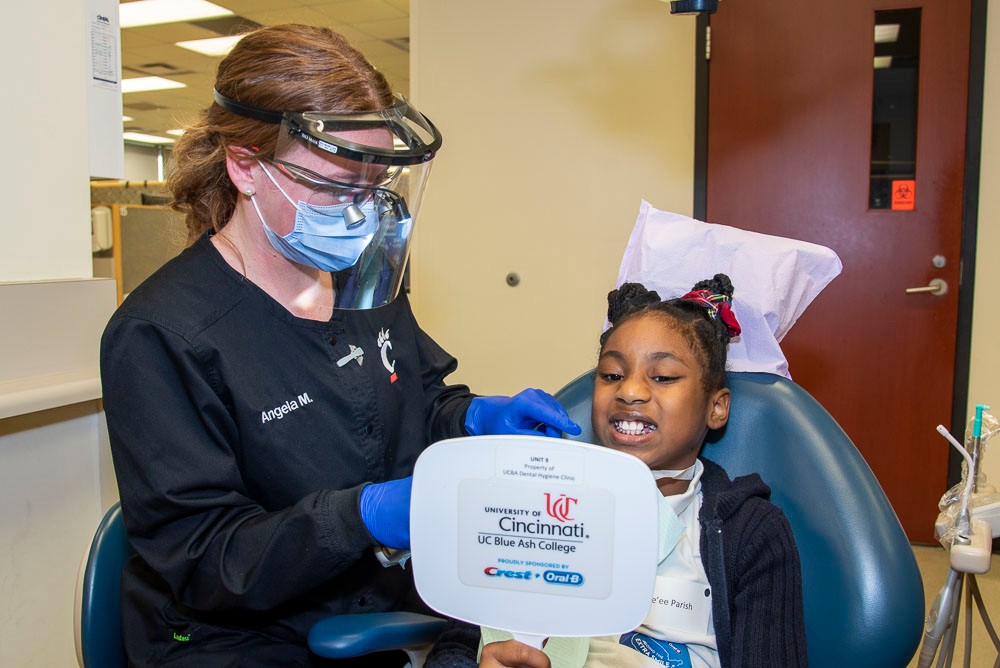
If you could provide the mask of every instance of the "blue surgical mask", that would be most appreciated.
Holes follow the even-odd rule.
[[[262,223],[265,233],[274,249],[291,261],[325,271],[336,272],[354,266],[370,243],[378,227],[378,217],[371,199],[358,207],[365,216],[365,220],[349,228],[343,216],[344,211],[351,204],[314,205],[304,201],[293,202],[263,164],[259,163],[267,176],[283,195],[296,209],[295,225],[292,231],[282,237],[272,230],[264,219],[253,195],[251,201]]]

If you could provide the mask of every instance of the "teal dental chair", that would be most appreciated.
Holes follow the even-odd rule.
[[[78,662],[81,668],[123,668],[127,665],[121,632],[120,583],[121,573],[130,553],[119,503],[115,503],[106,513],[97,530],[87,553],[81,563],[76,586],[76,601],[74,609],[74,636]]]
[[[807,642],[811,668],[904,668],[916,651],[922,631],[924,611],[923,584],[909,543],[879,484],[853,444],[829,414],[802,388],[783,377],[762,373],[730,373],[728,380],[733,395],[729,424],[704,449],[703,454],[723,466],[732,477],[757,471],[772,490],[772,500],[783,509],[792,527],[801,557]],[[125,665],[120,635],[119,576],[128,552],[118,507],[112,507],[97,533],[84,574],[80,630],[81,666],[111,668]],[[323,657],[341,658],[390,649],[411,648],[432,643],[443,627],[443,620],[409,613],[334,616],[317,624],[309,634],[310,650]],[[594,374],[591,370],[570,383],[555,395],[584,432],[573,440],[592,442],[590,411]],[[414,668],[419,666],[424,655],[419,647],[411,656]]]
[[[757,472],[772,489],[772,501],[782,509],[791,525],[800,554],[808,655],[811,668],[904,668],[915,653],[921,637],[925,609],[922,580],[910,545],[886,496],[860,453],[828,412],[800,386],[781,376],[765,373],[729,373],[727,382],[732,394],[729,423],[705,445],[702,454],[724,467],[731,477]],[[594,442],[590,414],[595,373],[591,371],[570,382],[555,396],[584,431],[572,440]]]
[[[77,581],[74,614],[74,633],[78,663],[81,668],[125,668],[127,664],[121,632],[120,579],[125,563],[133,552],[128,545],[120,504],[115,503],[105,514],[81,563]],[[419,668],[434,641],[446,625],[446,621],[439,618],[407,612],[344,615],[320,621],[309,631],[308,642],[313,653],[326,658],[348,658],[381,651],[400,650],[408,654],[412,668]]]

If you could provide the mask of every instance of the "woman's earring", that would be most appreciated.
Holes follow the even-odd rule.
[[[254,189],[247,188],[244,192],[248,197],[252,197],[255,193]]]

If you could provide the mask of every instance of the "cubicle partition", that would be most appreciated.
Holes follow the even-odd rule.
[[[176,255],[187,246],[187,232],[182,215],[165,206],[170,197],[163,189],[163,184],[158,182],[111,182],[103,185],[96,182],[91,185],[91,199],[94,242],[94,275],[116,279],[118,302],[167,261]]]

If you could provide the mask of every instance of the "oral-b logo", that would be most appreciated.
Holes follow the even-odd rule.
[[[505,570],[494,566],[489,566],[484,569],[484,572],[487,576],[494,577],[529,580],[540,577],[538,573],[534,573],[530,570],[520,571]]]
[[[542,575],[545,582],[551,584],[574,586],[581,586],[584,581],[584,577],[581,573],[573,572],[557,571],[547,570]]]

